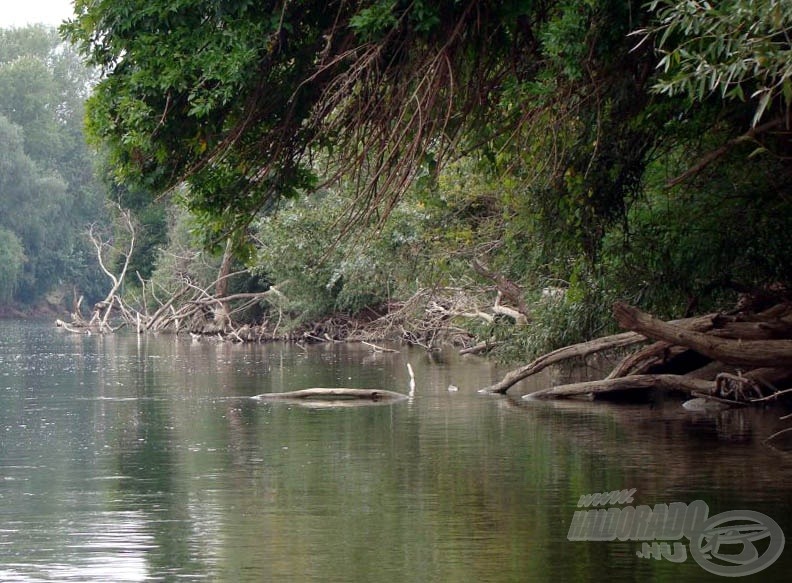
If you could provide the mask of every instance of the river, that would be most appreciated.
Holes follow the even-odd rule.
[[[635,405],[592,403],[539,403],[477,393],[504,373],[486,360],[398,347],[399,353],[375,353],[364,344],[307,346],[216,343],[175,336],[73,335],[43,323],[0,320],[0,582],[78,581],[83,582],[164,581],[496,582],[527,581],[715,581],[734,565],[727,556],[756,548],[768,565],[743,580],[788,581],[792,566],[792,550],[784,549],[774,563],[767,555],[792,532],[792,454],[785,453],[781,438],[767,445],[765,438],[784,426],[777,411],[728,411],[714,417],[688,413],[675,402]],[[755,543],[713,547],[718,556],[693,559],[694,541],[680,538],[688,557],[681,562],[655,557],[637,540],[591,540],[591,527],[582,527],[583,540],[568,540],[581,495],[632,489],[631,499],[608,505],[627,517],[627,508],[704,501],[711,515],[738,510],[757,513],[770,535]],[[409,385],[408,362],[415,371],[415,396],[402,402],[367,406],[310,406],[250,399],[255,394],[319,386],[378,387],[406,393]],[[528,392],[533,385],[522,384],[515,392]],[[551,382],[544,376],[533,387]]]

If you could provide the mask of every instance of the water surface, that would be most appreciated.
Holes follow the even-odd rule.
[[[636,487],[635,504],[705,501],[713,514],[740,508],[765,513],[792,536],[792,456],[763,442],[767,436],[784,426],[776,412],[734,411],[707,417],[687,413],[676,402],[646,406],[575,403],[537,403],[476,393],[504,373],[482,359],[400,348],[400,353],[375,354],[365,345],[288,346],[219,344],[172,336],[70,335],[47,324],[0,322],[0,581],[345,581],[708,581],[720,579],[689,559],[682,564],[637,557],[637,542],[571,542],[566,538],[581,494]],[[400,403],[361,407],[312,407],[249,399],[254,394],[319,386],[379,387],[407,393],[409,361],[416,372],[416,397]],[[792,564],[788,549],[775,564],[752,578],[764,581],[787,581]]]

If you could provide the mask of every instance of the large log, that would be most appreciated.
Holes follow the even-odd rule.
[[[251,398],[259,400],[365,400],[374,402],[385,401],[395,401],[407,399],[408,395],[381,389],[326,388],[309,388],[290,392],[270,393],[266,393],[257,395]]]
[[[614,316],[621,327],[644,335],[653,339],[686,346],[712,359],[737,366],[756,367],[792,367],[792,340],[743,340],[719,338],[708,334],[691,331],[677,325],[664,322],[622,302],[617,302],[613,307]]]
[[[478,391],[482,393],[495,393],[504,394],[516,383],[552,365],[574,358],[580,358],[604,351],[622,348],[640,343],[647,340],[647,336],[634,332],[626,332],[594,339],[586,342],[560,348],[539,357],[530,363],[508,373],[499,382]],[[685,328],[702,329],[711,329],[715,313],[701,316],[674,321]]]
[[[687,347],[679,346],[663,341],[657,341],[625,357],[611,372],[607,378],[615,378],[632,375],[652,373],[659,374],[671,373],[676,374],[686,373],[686,371],[672,370],[665,370],[663,367],[691,350]],[[714,314],[674,322],[681,325],[686,329],[699,332],[711,331],[719,317]]]
[[[656,389],[690,394],[694,392],[709,393],[715,388],[715,382],[680,375],[661,374],[657,375],[632,375],[623,377],[581,382],[547,388],[522,396],[526,400],[577,398],[595,399],[603,394],[637,390]]]
[[[723,325],[711,331],[712,335],[723,338],[751,340],[787,339],[792,338],[792,323],[784,320],[779,320],[775,321],[741,322],[728,322]]]
[[[593,381],[587,381],[552,387],[527,394],[523,398],[528,400],[576,398],[595,399],[609,393],[616,393],[635,390],[655,389],[668,392],[683,392],[692,396],[713,397],[719,382],[697,376],[665,374],[641,374]],[[766,386],[792,380],[792,373],[789,369],[769,368],[760,368],[746,373],[742,378],[747,381]]]

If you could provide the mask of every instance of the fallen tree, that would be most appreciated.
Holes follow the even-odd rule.
[[[392,300],[366,307],[356,314],[335,313],[310,322],[301,322],[301,302],[289,299],[290,280],[285,280],[260,291],[232,293],[231,278],[253,280],[248,270],[232,271],[232,242],[228,239],[219,267],[204,254],[182,246],[162,251],[165,268],[152,279],[145,279],[131,268],[139,227],[129,211],[115,204],[112,225],[92,226],[86,234],[96,250],[96,261],[109,281],[107,296],[89,310],[84,307],[82,297],[75,302],[70,319],[56,320],[56,326],[73,333],[112,333],[123,327],[131,328],[141,334],[149,332],[191,333],[194,339],[226,340],[235,342],[294,341],[298,343],[399,340],[431,350],[446,343],[471,349],[471,353],[485,353],[497,343],[486,341],[474,347],[476,337],[461,323],[470,318],[491,323],[497,318],[509,318],[517,325],[526,324],[527,318],[519,306],[514,307],[513,292],[507,299],[497,287],[479,284],[456,287],[421,288],[404,301]],[[503,278],[486,272],[504,286]],[[133,285],[129,285],[130,278],[137,278]]]
[[[99,267],[110,279],[112,283],[110,290],[104,300],[95,304],[90,318],[86,319],[81,312],[82,296],[78,300],[71,315],[72,321],[68,323],[60,319],[56,321],[56,326],[61,327],[71,332],[88,332],[92,331],[103,333],[115,331],[118,327],[113,327],[110,321],[111,314],[117,309],[128,319],[132,317],[132,313],[122,302],[119,292],[123,285],[135,245],[136,235],[135,225],[130,212],[117,205],[116,210],[119,215],[119,222],[124,228],[127,241],[125,247],[121,249],[111,244],[112,238],[104,238],[99,234],[96,224],[91,225],[88,230],[87,235],[95,249]],[[113,273],[108,266],[108,258],[109,254],[119,254],[123,259],[119,273]]]
[[[261,340],[267,332],[263,326],[250,326],[236,323],[233,316],[256,304],[267,302],[276,304],[281,292],[274,286],[260,292],[229,294],[230,279],[247,271],[231,272],[232,244],[228,241],[216,278],[205,286],[194,283],[186,273],[176,280],[175,289],[166,289],[137,275],[141,296],[133,301],[122,294],[137,239],[137,226],[129,210],[116,205],[114,209],[116,233],[106,233],[93,224],[86,234],[96,251],[97,262],[102,272],[109,278],[111,285],[105,299],[94,305],[90,316],[86,317],[82,310],[82,297],[77,301],[71,314],[71,321],[56,320],[55,325],[72,333],[112,333],[125,326],[133,327],[138,333],[170,330],[177,333],[185,330],[198,336],[207,335],[230,337],[239,341]]]
[[[631,331],[595,339],[582,343],[563,347],[539,357],[530,363],[508,373],[501,381],[481,390],[481,392],[504,394],[517,383],[543,370],[552,365],[561,363],[574,358],[583,358],[597,353],[614,350],[631,346],[645,342],[647,337],[635,331]],[[707,329],[712,327],[712,322],[715,314],[676,321],[679,325],[695,329]]]
[[[641,375],[632,375],[616,378],[608,378],[596,381],[587,381],[553,387],[525,395],[531,399],[546,399],[579,397],[593,400],[603,393],[612,393],[642,389],[683,390],[689,392],[708,392],[714,386],[714,382],[681,375],[665,374],[645,374]]]
[[[526,399],[559,399],[570,398],[597,399],[656,391],[681,394],[731,405],[759,404],[777,400],[789,394],[787,390],[792,382],[792,304],[781,303],[759,313],[713,314],[669,322],[665,322],[624,303],[616,303],[613,309],[615,319],[626,332],[559,349],[507,374],[503,379],[481,392],[505,393],[518,382],[550,366],[577,357],[583,357],[606,350],[640,344],[639,348],[621,359],[606,378],[551,387],[525,395]]]

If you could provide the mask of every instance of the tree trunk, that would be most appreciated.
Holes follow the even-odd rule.
[[[721,338],[715,336],[687,330],[679,326],[661,321],[626,304],[619,302],[614,305],[614,314],[621,327],[638,332],[656,340],[661,340],[675,344],[686,346],[712,359],[737,366],[756,367],[792,367],[792,340],[750,340],[746,341]]]
[[[226,241],[226,245],[219,270],[217,281],[215,287],[215,297],[219,298],[223,298],[228,295],[229,283],[230,276],[233,263],[233,245],[231,237]]]
[[[507,373],[502,380],[479,391],[483,393],[495,393],[504,394],[516,383],[552,365],[577,357],[585,357],[598,352],[626,347],[646,341],[648,337],[635,332],[624,332],[561,348],[541,356],[529,364]],[[694,317],[675,321],[678,325],[694,329],[707,329],[712,327],[714,313],[702,316]]]

